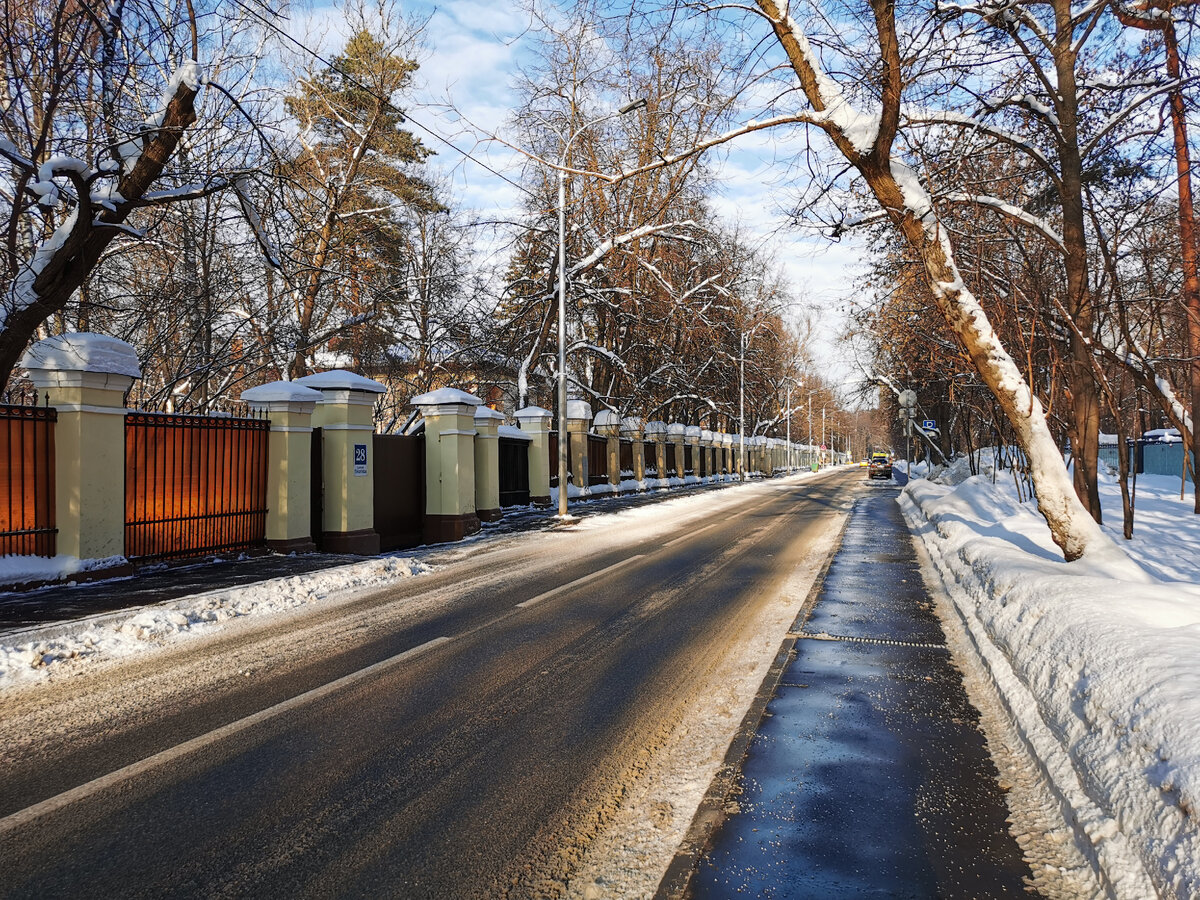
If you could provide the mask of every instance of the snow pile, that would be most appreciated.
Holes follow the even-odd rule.
[[[232,619],[282,613],[321,602],[328,603],[334,594],[347,593],[357,588],[378,586],[430,571],[430,566],[410,558],[384,557],[317,572],[279,578],[250,585],[199,594],[150,607],[105,614],[59,625],[38,627],[8,635],[0,645],[0,690],[12,685],[77,670],[79,666],[127,657],[176,641],[211,633],[213,627]]]
[[[949,485],[914,479],[900,499],[905,513],[946,583],[953,603],[1021,739],[1037,759],[1066,820],[1075,824],[1075,843],[1110,895],[1121,897],[1200,897],[1200,603],[1200,562],[1196,558],[1200,524],[1191,514],[1191,500],[1179,502],[1177,479],[1139,478],[1137,538],[1123,545],[1130,558],[1064,562],[1035,506],[1021,503],[1010,474],[964,476],[957,463],[944,476]],[[1117,486],[1104,484],[1106,530],[1119,536],[1121,520]]]
[[[126,564],[127,560],[122,556],[82,560],[72,555],[60,554],[53,557],[43,557],[19,555],[0,555],[0,585],[5,586],[30,584],[40,582],[63,580],[83,572],[113,568]]]

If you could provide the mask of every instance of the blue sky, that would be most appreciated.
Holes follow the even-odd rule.
[[[476,126],[502,134],[514,100],[509,86],[526,46],[520,38],[529,21],[516,4],[507,1],[451,0],[437,4],[414,0],[403,7],[409,14],[428,19],[415,104],[410,108],[412,120],[434,130],[493,169],[515,179],[519,164],[514,154],[496,145],[478,145],[453,115],[439,107],[448,101]],[[843,319],[839,312],[859,265],[862,250],[850,239],[834,245],[818,237],[785,228],[778,211],[780,190],[780,158],[795,151],[778,145],[769,131],[760,133],[731,147],[715,161],[721,193],[712,200],[715,211],[731,224],[736,222],[765,245],[791,278],[800,297],[817,308],[816,319],[821,328],[819,354],[829,364],[820,366],[822,373],[837,380],[850,380],[850,369],[831,342]],[[483,216],[500,218],[517,210],[517,189],[433,138],[423,137],[424,142],[438,151],[433,163],[453,179],[455,202]],[[293,34],[311,39],[323,34],[322,49],[336,51],[343,30],[335,4],[315,2],[308,14],[293,14]]]

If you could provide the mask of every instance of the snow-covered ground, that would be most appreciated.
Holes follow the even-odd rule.
[[[1200,896],[1200,555],[1200,518],[1192,515],[1192,496],[1180,501],[1178,479],[1147,475],[1138,478],[1134,540],[1123,541],[1118,486],[1110,480],[1102,485],[1106,529],[1128,555],[1064,563],[1033,503],[1020,503],[1011,471],[1000,471],[994,482],[987,459],[981,474],[971,478],[964,460],[926,480],[914,478],[902,494],[901,505],[948,590],[969,660],[998,702],[1003,725],[1031,762],[1042,801],[1018,797],[1013,805],[1015,831],[1049,896],[1093,895],[1132,898]],[[1031,834],[1040,830],[1065,845],[1043,859]],[[1008,781],[1028,780],[1029,772],[1008,771]],[[1006,740],[989,733],[995,756],[997,746]]]

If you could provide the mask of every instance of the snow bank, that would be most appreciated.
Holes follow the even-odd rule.
[[[945,473],[949,485],[914,479],[900,500],[914,531],[921,537],[1022,740],[1040,763],[1046,780],[1076,831],[1076,843],[1109,894],[1119,897],[1200,897],[1200,596],[1196,548],[1200,531],[1189,505],[1154,479],[1139,479],[1139,539],[1124,546],[1130,558],[1064,563],[1033,503],[1020,503],[1011,474],[963,476],[964,461]],[[1115,484],[1103,485],[1109,531],[1119,533],[1122,519]]]
[[[44,679],[58,673],[70,674],[81,666],[132,656],[172,642],[210,634],[215,626],[235,618],[276,614],[318,603],[330,602],[331,595],[364,587],[379,586],[431,570],[429,566],[410,558],[384,557],[317,572],[284,577],[245,586],[203,593],[149,607],[105,614],[76,621],[28,629],[0,638],[0,691],[15,684]]]
[[[28,584],[38,582],[63,580],[83,572],[113,568],[128,563],[124,556],[116,556],[107,558],[82,560],[70,555],[60,554],[53,557],[43,557],[19,555],[0,555],[0,585],[5,586]]]

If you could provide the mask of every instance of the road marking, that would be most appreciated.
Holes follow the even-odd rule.
[[[315,701],[450,641],[449,637],[442,636],[250,715],[117,770],[0,819],[0,836],[25,826],[39,818],[159,767],[265,722],[279,715]]]
[[[639,559],[643,558],[644,554],[637,554],[603,569],[591,573],[566,584],[516,604],[517,608],[527,608],[560,594],[575,588],[625,566]]]

